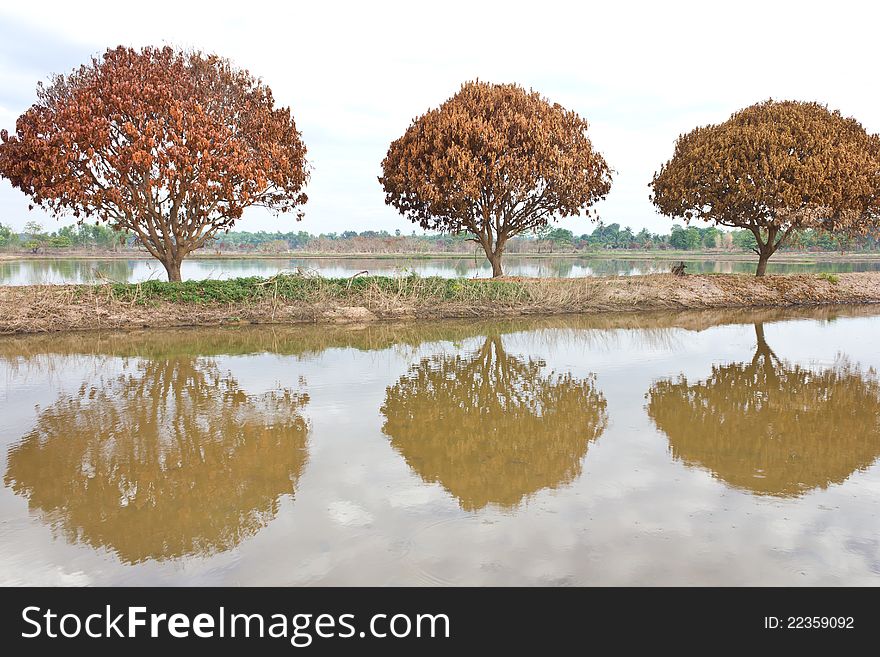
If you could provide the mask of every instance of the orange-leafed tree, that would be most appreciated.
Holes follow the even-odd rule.
[[[769,258],[799,229],[811,228],[836,233],[864,233],[877,225],[880,214],[880,138],[869,134],[858,122],[815,102],[768,101],[740,110],[722,124],[699,127],[677,139],[674,155],[652,178],[652,200],[663,215],[714,222],[719,225],[747,229],[754,234],[758,259],[756,276],[764,276]]]
[[[289,108],[276,108],[271,89],[247,72],[216,55],[162,48],[132,49],[118,46],[67,75],[56,75],[48,85],[38,85],[38,101],[18,119],[15,134],[0,133],[0,173],[41,207],[58,216],[70,213],[81,221],[92,219],[107,222],[113,229],[133,231],[141,245],[166,268],[169,280],[180,281],[180,264],[189,253],[205,245],[217,232],[228,230],[249,206],[261,206],[277,213],[293,212],[299,220],[308,176],[305,147]]]
[[[494,276],[502,276],[502,254],[510,237],[546,226],[551,219],[591,212],[591,206],[610,192],[611,172],[605,160],[593,147],[587,135],[588,122],[575,113],[515,84],[492,84],[478,81],[465,83],[456,95],[412,122],[405,134],[390,145],[379,181],[384,187],[387,203],[424,229],[453,233],[470,232],[472,240],[480,244],[491,262]]]

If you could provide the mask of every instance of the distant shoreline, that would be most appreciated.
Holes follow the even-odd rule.
[[[584,252],[527,253],[510,253],[505,255],[505,260],[523,259],[624,260],[698,261],[718,261],[757,262],[757,257],[752,253],[740,251],[703,251],[604,250]],[[439,252],[435,253],[287,253],[281,254],[224,252],[226,253],[196,253],[189,255],[188,260],[289,260],[294,259],[317,260],[469,260],[486,261],[483,254]],[[0,262],[20,261],[91,260],[141,260],[158,262],[146,253],[134,251],[97,253],[93,252],[75,252],[52,254],[0,254]],[[801,252],[781,251],[774,255],[770,262],[797,263],[810,264],[818,261],[865,262],[880,262],[880,253],[844,253],[836,251],[818,252]]]
[[[378,321],[529,316],[731,308],[772,308],[868,304],[880,303],[880,271],[831,275],[799,274],[756,277],[745,275],[718,274],[677,276],[663,274],[623,277],[465,279],[366,276],[334,279],[283,274],[269,278],[192,281],[173,284],[159,281],[90,285],[0,286],[0,334],[260,324],[341,323],[368,323]]]

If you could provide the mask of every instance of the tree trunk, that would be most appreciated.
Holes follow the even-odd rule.
[[[507,240],[507,236],[498,236],[495,242],[493,250],[484,245],[488,259],[492,265],[493,273],[493,278],[495,278],[503,276],[502,263],[502,256]]]
[[[775,252],[782,240],[777,243],[776,238],[778,232],[778,228],[774,226],[770,226],[767,230],[766,240],[763,240],[759,229],[753,227],[752,231],[756,238],[757,246],[756,251],[759,257],[756,273],[756,277],[761,277],[765,275],[767,264],[769,259]]]
[[[756,277],[761,277],[765,275],[766,269],[770,254],[762,251],[759,255],[759,259],[756,272]]]
[[[493,278],[495,278],[503,276],[502,263],[502,256],[506,240],[497,242],[496,241],[494,251],[491,247],[491,242],[487,244],[487,243],[481,240],[481,245],[483,246],[486,257],[492,266]]]
[[[162,261],[166,271],[170,282],[181,282],[181,263],[169,257],[168,261]]]
[[[787,239],[795,226],[791,225],[783,230],[777,225],[769,225],[766,229],[766,239],[762,236],[760,228],[756,224],[752,224],[749,228],[755,237],[757,245],[753,250],[758,254],[759,258],[756,274],[757,277],[765,276],[767,264],[769,259]],[[782,231],[782,236],[777,240],[780,231]]]
[[[503,276],[501,257],[500,253],[489,254],[488,259],[492,265],[493,273],[493,278],[495,278]]]

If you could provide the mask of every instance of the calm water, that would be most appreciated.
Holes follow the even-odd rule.
[[[351,328],[251,328],[0,339],[0,472],[0,584],[501,584],[756,584],[880,585],[880,362],[878,309],[836,311],[671,314]]]
[[[465,277],[491,277],[491,268],[485,258],[462,257],[458,259],[336,259],[332,258],[226,259],[190,259],[184,261],[181,274],[184,279],[194,280],[252,276],[266,277],[282,271],[306,270],[318,273],[326,277],[348,277],[365,270],[374,275],[405,275],[414,272],[422,276]],[[156,260],[136,259],[127,260],[117,259],[94,260],[86,259],[42,259],[38,260],[0,261],[0,285],[24,285],[48,283],[88,283],[105,280],[138,282],[150,279],[167,280],[164,268]],[[675,262],[662,260],[572,258],[568,257],[527,258],[505,257],[505,273],[514,276],[545,277],[571,277],[642,274],[668,272]],[[880,270],[880,261],[852,260],[822,260],[806,263],[775,263],[771,260],[768,273],[800,273],[870,271]],[[756,263],[749,261],[714,260],[710,261],[686,261],[689,273],[754,273]]]

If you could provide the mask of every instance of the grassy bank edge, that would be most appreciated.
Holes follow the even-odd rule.
[[[692,275],[677,277],[667,274],[630,277],[476,279],[365,276],[334,278],[288,275],[174,283],[156,281],[94,285],[0,287],[0,334],[58,331],[179,326],[211,326],[240,323],[359,322],[386,319],[425,319],[672,310],[880,303],[880,271],[855,274],[769,276],[759,279],[743,275]]]

